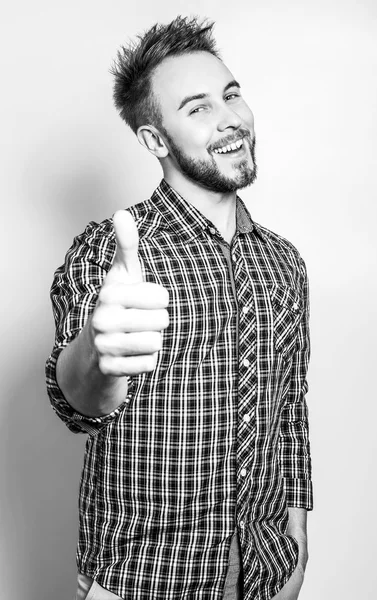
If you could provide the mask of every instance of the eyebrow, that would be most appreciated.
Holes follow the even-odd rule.
[[[182,100],[178,109],[179,110],[180,110],[188,103],[192,101],[206,98],[210,95],[206,93],[200,93],[193,95],[187,96]],[[224,93],[229,89],[233,87],[241,88],[239,87],[241,87],[239,83],[235,80],[232,80],[226,85],[224,89]]]

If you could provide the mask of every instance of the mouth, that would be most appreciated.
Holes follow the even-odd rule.
[[[244,137],[234,142],[215,149],[214,148],[213,153],[218,155],[225,156],[232,156],[232,157],[244,154],[245,148]]]

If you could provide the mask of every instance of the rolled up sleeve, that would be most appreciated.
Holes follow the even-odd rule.
[[[132,382],[129,378],[128,395],[124,402],[111,413],[100,417],[90,417],[80,414],[68,403],[58,384],[56,377],[56,365],[61,351],[79,334],[95,307],[99,292],[107,273],[111,266],[115,251],[115,245],[112,221],[108,220],[99,225],[93,222],[88,225],[83,234],[76,237],[66,255],[64,263],[55,273],[50,295],[56,329],[55,343],[51,353],[46,362],[46,377],[47,391],[52,407],[56,413],[72,432],[95,434],[101,428],[114,420],[123,409],[129,398],[132,388]]]
[[[313,510],[313,493],[311,477],[311,461],[309,435],[308,410],[306,396],[308,390],[307,373],[310,354],[309,319],[309,293],[308,280],[305,265],[302,260],[303,288],[303,311],[299,326],[297,340],[297,347],[293,358],[290,376],[289,388],[282,413],[279,445],[281,470],[283,476],[288,506]]]

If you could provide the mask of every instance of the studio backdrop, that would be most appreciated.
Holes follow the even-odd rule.
[[[1,265],[1,355],[0,454],[1,476],[0,515],[0,598],[15,600],[71,600],[75,592],[78,489],[86,436],[71,434],[52,412],[45,391],[44,364],[53,344],[54,331],[49,292],[54,270],[63,262],[65,251],[90,220],[100,221],[118,210],[147,198],[159,182],[162,174],[157,161],[144,150],[118,116],[112,104],[112,83],[109,68],[119,46],[157,21],[167,22],[179,14],[198,14],[217,21],[215,32],[223,57],[243,89],[243,93],[255,115],[259,172],[257,183],[240,194],[255,220],[292,241],[306,260],[311,284],[312,359],[309,374],[309,394],[315,509],[309,516],[309,564],[300,600],[369,600],[376,597],[376,390],[376,274],[377,5],[374,0],[318,0],[314,1],[242,0],[233,3],[213,0],[142,2],[85,0],[60,3],[22,0],[2,6],[0,43],[1,89]]]

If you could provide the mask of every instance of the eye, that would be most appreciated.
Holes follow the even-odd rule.
[[[238,92],[231,92],[225,96],[225,100],[232,100],[240,97],[240,93]]]
[[[203,112],[208,107],[204,106],[198,106],[200,107],[196,107],[190,111],[190,115],[194,114],[198,114],[199,112]]]

